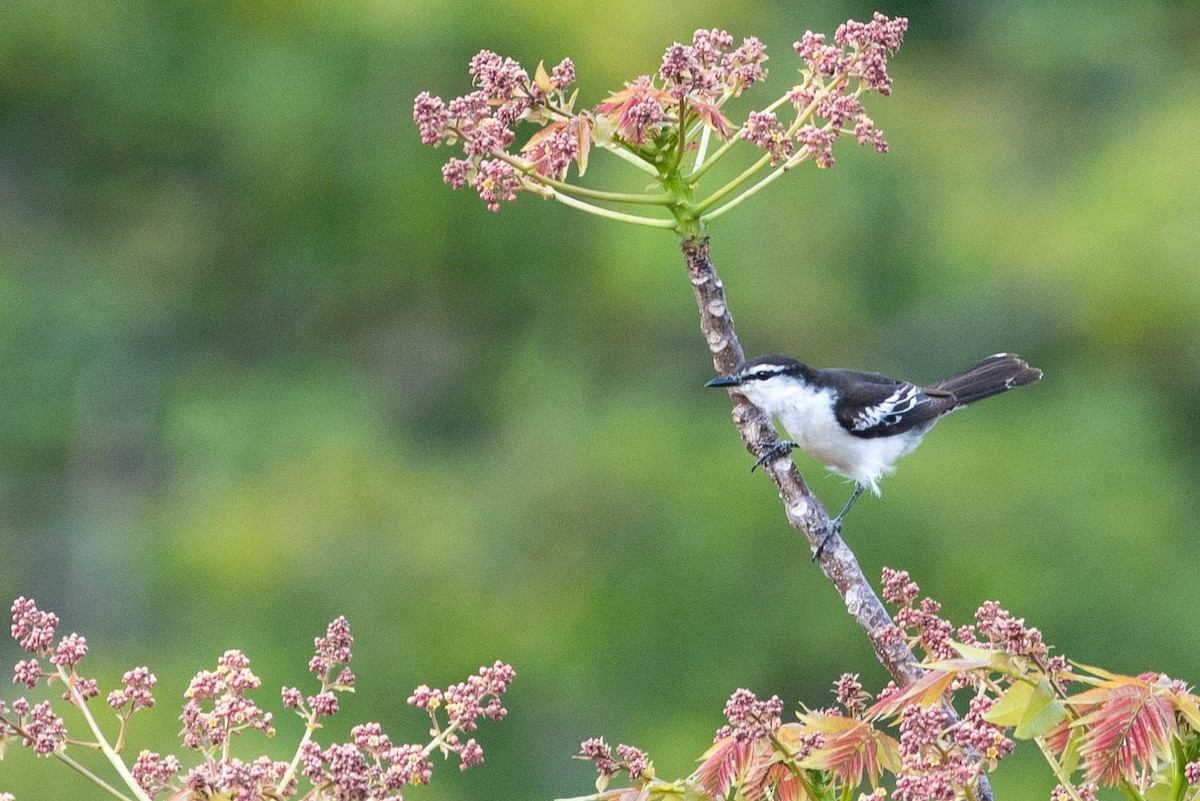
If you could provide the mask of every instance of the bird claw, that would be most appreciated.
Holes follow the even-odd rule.
[[[760,456],[752,467],[751,472],[767,462],[782,458],[788,456],[796,446],[795,442],[784,440],[778,440],[772,445]]]
[[[839,534],[842,526],[840,518],[834,518],[827,523],[823,528],[825,533],[820,543],[814,552],[812,558],[815,563],[823,554],[827,545],[831,539]]]

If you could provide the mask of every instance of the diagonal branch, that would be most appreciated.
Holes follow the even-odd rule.
[[[862,571],[853,553],[839,536],[832,536],[818,561],[822,570],[843,598],[848,611],[865,631],[880,662],[900,686],[909,685],[924,673],[902,638],[888,637],[895,624]],[[721,281],[710,258],[707,238],[695,236],[684,239],[681,245],[700,313],[700,326],[713,358],[714,368],[722,375],[735,371],[744,360],[744,353],[737,338]],[[777,459],[763,465],[778,489],[789,523],[807,537],[815,553],[825,537],[825,527],[829,520],[827,510],[809,489],[791,459]],[[747,449],[758,458],[779,440],[768,416],[735,389],[731,388],[732,417]],[[992,801],[993,795],[986,775],[980,773],[978,790],[981,801]],[[948,712],[957,720],[954,710],[947,708]]]

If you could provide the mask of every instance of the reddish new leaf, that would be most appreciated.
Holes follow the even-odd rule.
[[[1178,733],[1174,702],[1142,678],[1114,676],[1101,685],[1072,697],[1069,701],[1072,705],[1090,707],[1090,711],[1072,724],[1083,731],[1079,753],[1083,760],[1088,779],[1113,787],[1123,779],[1132,783],[1143,768],[1152,771],[1157,767],[1159,756],[1167,754],[1171,738]]]
[[[858,787],[865,774],[874,788],[884,769],[895,772],[900,769],[899,745],[895,739],[877,730],[868,723],[853,718],[833,716],[800,716],[807,730],[821,733],[825,744],[802,762],[804,766],[833,772],[838,775],[843,786]]]

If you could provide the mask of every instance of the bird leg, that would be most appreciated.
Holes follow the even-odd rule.
[[[839,514],[829,522],[825,528],[826,533],[820,544],[814,553],[813,559],[814,561],[821,556],[829,540],[836,534],[840,532],[843,520],[845,516],[864,490],[864,486],[856,482],[854,491],[849,499]]]
[[[788,456],[793,449],[797,447],[796,443],[785,440],[778,440],[766,449],[751,468],[751,473],[764,463]]]

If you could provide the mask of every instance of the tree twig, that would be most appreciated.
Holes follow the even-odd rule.
[[[826,543],[818,562],[825,575],[833,584],[845,603],[847,610],[865,632],[880,662],[900,687],[912,683],[924,673],[914,655],[901,638],[889,637],[886,633],[896,625],[862,571],[853,553],[840,537],[835,535]],[[714,367],[720,375],[732,374],[746,358],[736,335],[721,281],[710,258],[707,237],[686,237],[681,245],[700,314],[700,327],[712,355]],[[767,461],[764,467],[778,489],[789,523],[806,536],[814,552],[821,546],[829,519],[827,510],[811,491],[790,458]],[[757,457],[770,450],[779,440],[768,416],[734,388],[728,390],[733,403],[732,418],[748,451]],[[978,788],[980,801],[994,801],[987,775],[980,774]],[[958,719],[953,709],[947,709],[954,721]]]

